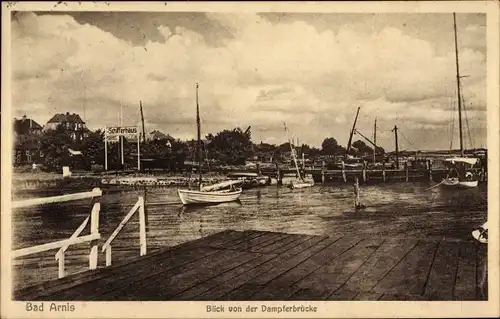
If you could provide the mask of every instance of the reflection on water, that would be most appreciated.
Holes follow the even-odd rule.
[[[421,238],[445,238],[469,240],[472,228],[483,223],[487,214],[487,185],[480,185],[477,189],[457,190],[438,187],[428,190],[430,183],[393,183],[376,185],[361,186],[361,203],[368,207],[361,210],[354,210],[354,198],[352,185],[317,185],[311,188],[293,190],[274,186],[244,191],[238,202],[206,206],[185,207],[181,205],[175,188],[147,189],[147,241],[149,250],[162,247],[175,245],[227,229],[242,230],[258,230],[305,234],[324,235],[343,234],[353,232],[363,235],[399,236]],[[88,215],[92,206],[91,199],[13,211],[14,249],[68,238]],[[106,188],[101,199],[100,230],[102,237],[100,245],[108,238],[140,196],[144,194],[142,190],[118,191]],[[57,265],[54,257],[56,250],[27,257],[15,263],[24,270],[18,272],[18,284],[27,284],[57,276]],[[134,215],[113,243],[113,262],[139,255],[138,215]],[[70,274],[87,268],[89,247],[88,243],[69,247],[66,264]],[[31,193],[32,197],[55,195],[39,192]],[[99,265],[104,265],[104,255],[100,255]]]

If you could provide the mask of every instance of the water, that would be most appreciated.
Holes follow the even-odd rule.
[[[482,184],[477,189],[455,190],[438,187],[428,190],[430,183],[407,183],[403,182],[368,186],[361,185],[361,203],[367,205],[366,209],[355,211],[352,184],[319,185],[306,189],[293,190],[283,187],[272,186],[244,191],[239,202],[227,203],[213,206],[185,208],[180,204],[175,188],[147,189],[147,237],[148,251],[189,241],[227,229],[242,230],[257,230],[316,235],[334,235],[350,233],[371,236],[459,240],[472,240],[470,234],[473,228],[483,223],[487,216],[487,184]],[[91,199],[22,209],[13,212],[13,249],[21,248],[68,238],[88,215],[92,206]],[[119,191],[105,188],[101,199],[100,230],[102,236],[99,249],[144,191],[136,190]],[[56,251],[50,251],[15,260],[14,286],[19,287],[57,278],[57,262],[54,258]],[[139,256],[138,215],[134,215],[113,242],[113,263]],[[66,270],[70,274],[86,270],[88,266],[89,243],[69,247],[66,257]],[[32,197],[51,196],[65,193],[64,189],[53,191],[32,191],[21,195]],[[99,266],[104,266],[105,255],[99,253]],[[83,234],[89,234],[88,225]]]

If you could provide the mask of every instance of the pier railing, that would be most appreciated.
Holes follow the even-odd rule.
[[[112,262],[112,242],[122,229],[128,222],[134,214],[135,212],[139,211],[139,228],[140,250],[140,256],[144,256],[147,252],[146,235],[146,227],[145,208],[145,204],[144,197],[140,196],[138,200],[111,235],[102,247],[102,252],[106,252],[106,266],[110,266]]]
[[[99,232],[99,223],[100,203],[95,200],[90,214],[75,231],[70,238],[63,240],[15,250],[10,253],[13,259],[43,252],[59,248],[55,256],[58,261],[58,274],[59,278],[65,277],[65,253],[69,246],[88,242],[92,243],[89,255],[89,269],[93,270],[97,268],[98,254],[98,241],[101,236]],[[16,201],[12,202],[12,208],[20,208],[79,200],[90,198],[94,199],[102,196],[102,190],[95,187],[92,191],[58,196],[31,199]],[[90,235],[79,236],[90,220]]]

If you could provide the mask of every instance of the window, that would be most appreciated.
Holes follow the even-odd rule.
[[[28,163],[31,163],[32,159],[31,153],[28,149],[26,152],[26,158]]]

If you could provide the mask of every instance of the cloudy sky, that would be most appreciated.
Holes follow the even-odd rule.
[[[373,123],[377,117],[377,143],[389,150],[395,149],[392,129],[396,124],[400,131],[400,149],[448,149],[454,135],[453,147],[458,145],[453,14],[425,14],[267,13],[261,14],[183,13],[73,12],[63,13],[23,12],[12,15],[12,87],[13,115],[19,117],[25,114],[43,125],[56,112],[78,112],[92,129],[118,124],[120,105],[123,104],[123,124],[140,125],[139,100],[143,102],[147,131],[157,129],[181,139],[195,138],[195,83],[198,82],[203,134],[231,128],[252,126],[253,142],[282,143],[286,141],[283,120],[301,143],[319,146],[325,137],[332,136],[345,146],[357,107],[361,107],[357,129],[370,139],[373,135]],[[457,24],[461,74],[469,76],[461,80],[473,147],[486,146],[486,16],[482,14],[457,14]],[[466,146],[471,144],[466,134]]]

